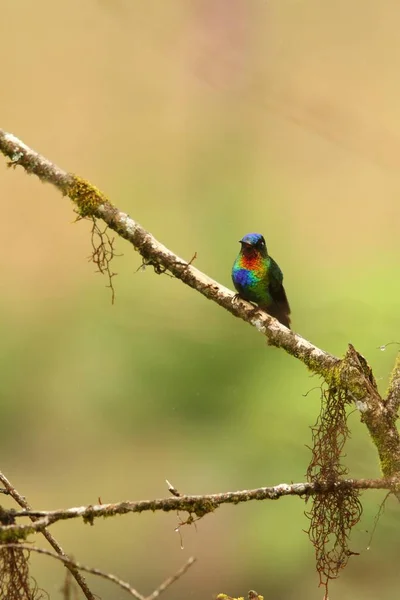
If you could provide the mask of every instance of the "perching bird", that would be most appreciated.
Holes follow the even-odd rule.
[[[287,327],[290,328],[290,308],[282,282],[283,274],[277,263],[269,256],[264,238],[261,234],[255,233],[246,234],[240,241],[241,245],[240,252],[234,263],[232,270],[232,277],[233,283],[240,297],[256,304]]]

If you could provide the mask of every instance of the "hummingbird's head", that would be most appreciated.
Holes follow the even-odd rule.
[[[264,237],[258,233],[251,233],[244,236],[240,241],[242,249],[242,253],[246,256],[251,256],[260,255],[263,257],[268,257],[267,249]]]

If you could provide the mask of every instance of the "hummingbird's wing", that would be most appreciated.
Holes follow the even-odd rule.
[[[282,283],[283,281],[283,274],[278,264],[270,257],[269,287],[269,291],[274,303],[268,307],[268,312],[277,319],[284,325],[290,329],[290,309],[285,290]]]

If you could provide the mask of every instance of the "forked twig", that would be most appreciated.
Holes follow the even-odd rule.
[[[113,582],[139,600],[145,600],[145,597],[143,596],[129,584],[112,574],[104,572],[99,569],[86,566],[66,556],[61,555],[46,549],[41,548],[28,544],[13,543],[9,544],[0,544],[0,549],[15,548],[17,549],[26,550],[51,557],[64,563],[68,567],[72,567],[76,570],[80,570],[95,575]]]
[[[13,548],[21,550],[26,550],[51,557],[62,562],[68,567],[74,567],[74,569],[86,572],[110,581],[116,584],[138,600],[154,600],[171,585],[186,573],[189,568],[193,565],[196,560],[194,557],[190,557],[186,563],[172,576],[168,578],[163,582],[147,597],[141,594],[127,582],[110,573],[107,573],[97,568],[86,566],[66,556],[62,556],[52,551],[28,544],[16,543],[0,544],[0,550]]]

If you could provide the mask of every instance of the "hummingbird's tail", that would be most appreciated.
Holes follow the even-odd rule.
[[[266,312],[280,321],[280,323],[290,329],[290,325],[291,321],[289,314],[290,314],[290,309],[288,303],[286,306],[282,305],[274,304],[276,305],[269,306]]]
[[[275,289],[272,295],[274,302],[268,306],[262,307],[266,312],[280,321],[280,323],[290,329],[291,320],[289,316],[291,312],[284,287],[282,285],[277,289]]]

